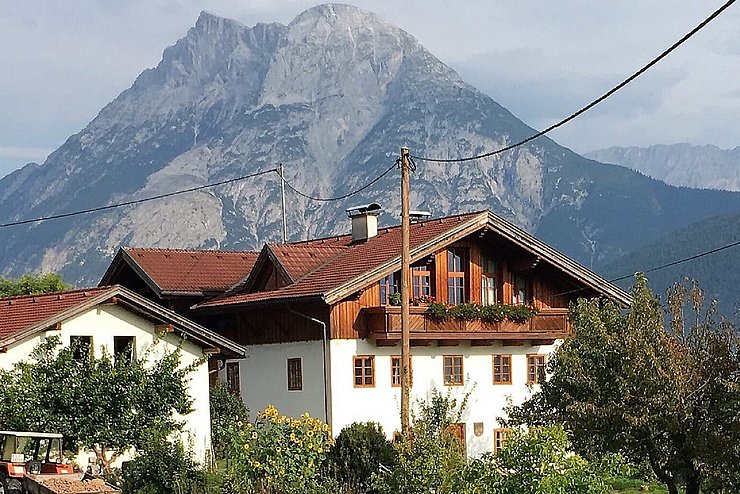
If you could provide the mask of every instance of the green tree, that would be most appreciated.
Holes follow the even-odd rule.
[[[738,484],[740,456],[740,335],[728,321],[717,321],[713,304],[704,309],[702,291],[695,285],[679,284],[669,292],[670,326],[665,323],[665,312],[658,298],[649,290],[645,276],[638,274],[632,293],[633,305],[626,314],[611,302],[580,300],[572,307],[571,316],[576,335],[558,347],[548,366],[551,377],[529,401],[508,411],[512,422],[529,424],[562,423],[571,432],[576,449],[588,457],[611,453],[621,453],[637,464],[647,461],[660,481],[674,494],[682,484],[687,494],[698,494],[703,481],[711,482],[714,492],[737,492]],[[690,325],[685,324],[684,310],[688,307],[692,314]]]
[[[60,275],[55,273],[45,274],[40,274],[30,273],[18,278],[10,278],[0,277],[0,297],[7,297],[23,295],[32,295],[45,293],[58,292],[72,289],[72,286],[64,283]]]
[[[52,337],[39,344],[32,353],[29,360],[17,363],[10,371],[0,371],[0,426],[7,429],[49,431],[60,432],[65,436],[68,448],[82,448],[94,451],[105,470],[124,452],[131,448],[143,449],[153,429],[166,435],[180,429],[183,425],[175,417],[175,413],[183,415],[192,411],[192,403],[187,391],[187,376],[199,365],[200,360],[186,366],[181,365],[179,349],[154,357],[156,346],[152,347],[137,359],[113,359],[106,351],[99,359],[88,353],[81,359],[74,357],[84,348],[60,347],[59,337]]]
[[[384,435],[381,425],[371,422],[365,423],[354,423],[343,429],[337,437],[334,444],[329,451],[327,462],[327,471],[341,483],[350,486],[359,493],[368,491],[369,483],[373,474],[379,472],[380,468],[394,468],[396,461],[396,454],[393,446]]]
[[[249,420],[249,411],[241,398],[237,395],[229,391],[225,383],[218,381],[215,385],[211,386],[209,391],[211,418],[211,432],[212,442],[217,459],[224,458],[225,450],[230,440],[230,431],[235,423],[241,421],[245,422]]]

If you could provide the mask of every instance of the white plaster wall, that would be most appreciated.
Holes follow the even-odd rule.
[[[238,361],[240,365],[240,375],[241,395],[253,418],[270,404],[274,406],[284,415],[297,417],[307,412],[313,417],[325,420],[324,405],[322,341],[287,343],[246,346],[247,357]],[[287,391],[287,358],[302,358],[303,386],[302,391]],[[225,371],[221,371],[220,377],[225,383],[226,378]]]
[[[167,334],[155,347],[155,324],[121,307],[112,305],[100,305],[62,323],[60,331],[48,331],[12,345],[5,354],[0,354],[0,368],[10,369],[14,363],[28,358],[33,348],[47,336],[55,335],[59,336],[63,345],[70,345],[70,336],[92,336],[96,356],[101,356],[104,346],[109,354],[113,353],[113,336],[135,336],[136,356],[142,357],[148,349],[152,349],[152,357],[174,350],[179,345],[181,349],[181,362],[184,367],[203,357],[202,348],[173,334]],[[194,411],[180,419],[184,421],[183,441],[198,461],[204,461],[211,445],[210,426],[209,385],[207,364],[205,362],[189,375],[189,389]]]
[[[499,427],[498,418],[502,416],[509,396],[515,404],[521,403],[529,394],[526,383],[527,377],[527,354],[549,354],[555,346],[525,346],[503,347],[500,343],[486,347],[471,347],[469,343],[463,341],[460,345],[451,347],[411,347],[413,380],[411,392],[412,407],[420,400],[427,400],[435,388],[445,396],[449,391],[451,397],[461,399],[470,391],[467,407],[460,420],[466,424],[466,441],[468,455],[478,455],[493,449],[493,430]],[[400,355],[400,346],[390,348],[378,347],[371,341],[359,340],[330,340],[332,396],[332,430],[335,435],[352,422],[374,421],[381,424],[385,433],[391,438],[394,431],[400,430],[400,387],[391,387],[391,356]],[[355,388],[353,384],[353,358],[357,355],[375,355],[375,386],[371,388]],[[464,386],[443,386],[443,355],[463,355]],[[492,384],[492,354],[512,354],[512,385]],[[474,422],[482,422],[484,426],[483,434],[478,438],[474,433]]]

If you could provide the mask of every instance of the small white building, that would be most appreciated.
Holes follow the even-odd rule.
[[[132,348],[134,358],[150,350],[155,355],[181,348],[182,365],[186,366],[201,359],[202,363],[188,377],[189,394],[193,400],[193,412],[182,418],[184,422],[183,441],[197,460],[204,461],[211,446],[209,392],[209,372],[206,359],[214,354],[225,358],[241,358],[246,354],[241,346],[121,286],[106,286],[82,290],[0,299],[0,369],[10,369],[17,362],[27,359],[34,348],[49,336],[59,337],[63,345],[68,345],[74,340],[80,340],[91,347],[98,357],[104,348],[114,357]]]

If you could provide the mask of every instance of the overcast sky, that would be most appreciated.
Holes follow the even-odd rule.
[[[541,129],[584,105],[624,78],[682,36],[725,0],[645,0],[633,3],[622,0],[468,0],[457,2],[446,0],[356,0],[354,4],[375,12],[412,34],[434,54],[459,72],[462,77],[489,95],[531,126]],[[0,10],[0,177],[30,161],[41,162],[69,136],[82,129],[104,105],[130,86],[141,71],[157,64],[165,47],[175,43],[194,24],[201,9],[251,25],[257,22],[287,22],[316,2],[300,0],[186,0],[108,1],[2,0]],[[654,69],[591,112],[552,134],[553,139],[581,153],[608,146],[686,142],[731,148],[740,145],[740,5],[735,5]]]

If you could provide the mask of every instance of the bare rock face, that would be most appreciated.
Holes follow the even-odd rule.
[[[698,146],[683,143],[670,145],[656,145],[645,148],[635,147],[613,147],[591,152],[586,156],[600,161],[624,166],[675,186],[740,191],[740,146],[725,150],[712,145]]]
[[[391,165],[401,146],[408,145],[414,155],[457,158],[493,150],[527,137],[535,132],[487,96],[479,92],[422,47],[412,36],[370,13],[347,5],[322,5],[303,12],[288,25],[262,24],[250,27],[204,12],[184,37],[165,50],[160,64],[145,71],[78,134],[72,136],[41,165],[31,166],[0,180],[0,223],[111,204],[225,180],[285,165],[287,179],[295,188],[315,196],[337,196],[366,184]],[[667,231],[712,214],[740,209],[739,195],[675,189],[619,167],[603,165],[583,158],[543,137],[515,150],[479,160],[460,163],[419,162],[412,180],[412,206],[438,215],[489,208],[533,232],[588,266],[632,249]],[[0,230],[0,274],[17,275],[30,270],[60,271],[67,280],[81,284],[95,283],[119,245],[193,248],[258,249],[263,242],[280,240],[279,182],[274,173],[186,194],[97,213]],[[350,228],[343,209],[356,203],[379,202],[390,212],[380,222],[395,224],[399,208],[398,176],[392,173],[363,193],[340,202],[314,202],[289,192],[288,230],[292,240],[345,232]]]

